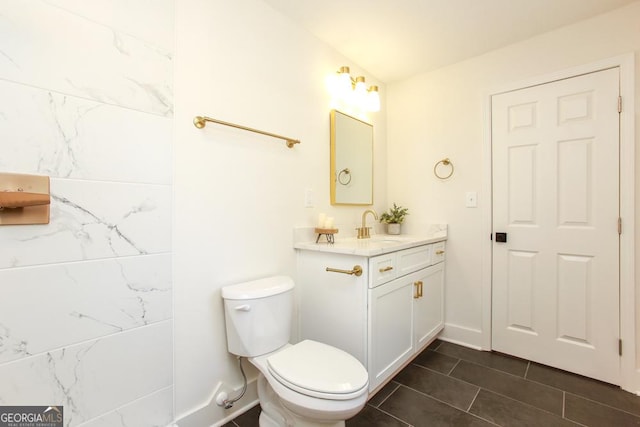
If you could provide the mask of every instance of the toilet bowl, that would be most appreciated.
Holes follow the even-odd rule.
[[[262,427],[289,426],[310,427],[314,426],[335,427],[344,426],[344,421],[356,415],[365,405],[368,397],[368,373],[362,364],[350,354],[332,346],[307,339],[297,344],[288,343],[291,324],[293,281],[284,275],[230,286],[221,289],[224,301],[228,349],[233,354],[248,357],[250,362],[259,369],[258,392],[261,408],[260,423]]]
[[[365,406],[368,396],[368,374],[362,365],[349,354],[331,346],[309,340],[294,345],[288,344],[283,348],[269,354],[249,359],[259,370],[267,383],[262,386],[267,388],[264,398],[259,395],[261,404],[268,401],[270,406],[262,409],[269,414],[271,408],[275,410],[285,408],[285,414],[277,413],[283,418],[290,418],[296,421],[293,425],[344,425],[344,420],[354,416]],[[277,400],[273,400],[273,395],[269,394],[268,387],[276,394]]]

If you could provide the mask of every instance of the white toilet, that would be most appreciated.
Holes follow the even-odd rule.
[[[306,340],[294,345],[288,343],[290,335],[293,306],[293,280],[285,276],[276,276],[229,286],[222,288],[222,296],[224,300],[228,350],[232,354],[248,357],[250,362],[258,368],[261,374],[258,379],[258,394],[261,407],[260,427],[291,426],[309,427],[314,426],[331,427],[345,426],[345,420],[357,414],[364,406],[368,397],[368,373],[362,364],[350,354],[331,346],[310,340]]]

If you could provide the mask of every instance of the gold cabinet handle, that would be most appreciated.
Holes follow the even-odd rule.
[[[359,276],[357,277],[361,276],[363,271],[361,266],[357,265],[355,265],[352,270],[337,269],[328,267],[326,267],[326,271],[329,272],[333,272],[345,274]]]
[[[421,281],[415,281],[414,284],[415,290],[413,298],[416,299],[421,298],[423,295],[423,282]]]
[[[381,268],[380,267],[379,272],[384,273],[382,272],[386,272],[394,269],[393,268],[392,266],[386,266],[388,267]]]
[[[434,253],[436,253],[436,255],[441,255],[445,253],[445,251],[443,250],[438,250]]]

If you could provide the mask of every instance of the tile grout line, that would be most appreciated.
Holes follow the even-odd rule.
[[[471,413],[469,412],[474,403],[478,396],[481,390],[481,389],[479,386],[478,389],[474,397],[471,401],[467,409],[466,410],[467,413]]]
[[[446,375],[447,376],[451,376],[451,374],[460,363],[461,363],[462,359],[459,358],[452,368],[449,371]],[[452,378],[454,378],[453,376]]]
[[[547,384],[528,379],[520,375],[487,365],[476,361],[472,361],[467,359],[460,359],[458,363],[464,362],[473,365],[488,369],[492,371],[500,373],[516,378],[530,382],[534,382],[540,385],[546,386],[550,388],[558,388]]]
[[[410,427],[414,427],[413,425],[395,415],[392,414],[378,407],[373,407],[377,410],[385,414],[386,415],[391,417]],[[398,388],[400,387],[399,385]]]
[[[457,366],[462,360],[458,360],[449,373],[445,373],[433,368],[417,364],[411,364],[419,369],[425,370],[441,376],[450,378],[454,380],[465,382],[467,382],[456,377],[450,375]],[[398,382],[398,384],[414,390],[414,389],[405,384]],[[480,387],[476,385],[471,383],[467,383],[478,387]]]
[[[487,391],[494,394],[544,412],[557,416],[560,415],[547,409],[539,407],[531,403],[523,401],[497,391],[489,389]],[[455,408],[460,409],[449,403],[441,400],[429,394],[400,383],[403,386],[409,389]],[[483,387],[463,379],[455,377],[449,377],[453,379],[471,386],[479,388],[478,394]],[[477,366],[482,366],[488,369],[492,369],[523,380],[528,381],[519,376],[508,373],[482,365]],[[564,390],[556,389],[559,391],[564,392]],[[438,373],[437,371],[430,370],[433,372]],[[476,415],[472,413],[466,412],[472,415]],[[431,370],[428,368],[424,368],[422,369]],[[475,363],[467,361],[469,363],[475,364]],[[445,374],[439,373],[441,375]]]
[[[462,413],[465,413],[475,418],[482,420],[491,424],[497,426],[499,425],[494,422],[486,419],[478,415],[464,410],[450,403],[440,399],[434,396],[429,394],[400,383],[398,388],[403,387],[408,389],[414,392],[427,398],[435,401],[445,405],[453,409]],[[475,385],[473,386],[478,387],[478,392],[476,393],[476,397],[479,393],[481,388]],[[407,424],[404,420],[394,417]],[[379,409],[387,415],[387,412],[378,408]],[[393,416],[392,413],[388,415]],[[472,385],[474,384],[468,383],[466,383]],[[475,402],[475,396],[474,399]]]
[[[400,384],[400,386],[412,391],[427,398],[438,402],[448,406],[456,410],[461,412],[465,412],[464,410],[456,406],[449,402],[440,399],[434,396],[423,391],[418,390],[408,386],[404,384]],[[476,414],[466,412],[470,415],[476,416],[477,418],[481,418],[475,415]],[[478,387],[478,386],[471,384],[472,385],[476,387]],[[466,383],[469,384],[471,383]]]
[[[401,385],[400,383],[396,383],[396,387],[377,405],[376,406],[370,405],[376,408],[378,408],[383,404],[399,389]]]
[[[451,370],[450,374],[460,362],[465,362],[470,363],[479,366],[513,376],[519,378],[526,379],[525,375],[528,373],[528,367],[531,362],[526,360],[527,366],[523,375],[516,374],[509,371],[494,367],[486,364],[481,361],[473,360],[462,357],[449,355],[451,354],[438,352],[438,353],[449,357],[459,359],[455,366]]]
[[[606,407],[614,410],[626,413],[635,417],[640,418],[640,414],[631,412],[627,410],[604,402],[599,400],[597,400],[574,391],[564,389],[557,385],[553,385],[533,379],[525,379],[525,380],[530,382],[548,387],[577,397]],[[584,377],[588,379],[590,378]]]
[[[536,382],[526,379],[521,376],[482,364],[465,359],[459,359],[447,375],[441,372],[425,366],[414,364],[417,368],[426,370],[452,379],[478,388],[476,395],[472,401],[469,409],[477,397],[482,387],[476,384],[460,378],[454,377],[450,375],[461,362],[465,362],[474,365],[478,366],[507,375],[519,379],[523,381],[536,383]],[[542,408],[530,403],[519,400],[497,391],[488,389],[488,391],[495,394],[545,412],[559,417],[559,415],[548,409]],[[447,402],[441,400],[432,395],[416,389],[402,383],[398,383],[402,386],[428,397],[462,411],[461,409]],[[542,386],[552,389],[556,389],[555,388],[542,383],[537,383]],[[557,388],[556,390],[563,392],[565,391]],[[473,414],[467,411],[463,411],[472,415]]]
[[[598,400],[595,400],[589,397],[570,391],[566,391],[563,390],[565,394],[569,394],[583,400],[597,404],[607,408],[627,414],[640,419],[640,414],[634,413],[622,408],[611,405]]]

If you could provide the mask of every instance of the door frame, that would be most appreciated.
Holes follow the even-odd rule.
[[[636,364],[636,328],[635,319],[636,309],[635,274],[635,143],[635,93],[634,89],[635,71],[635,55],[631,53],[505,85],[489,90],[485,95],[484,116],[484,131],[482,157],[483,168],[482,189],[487,201],[482,207],[482,215],[483,219],[482,232],[486,237],[486,243],[483,247],[482,251],[482,349],[491,351],[492,281],[492,241],[490,237],[493,231],[492,220],[493,197],[492,190],[492,168],[491,98],[495,95],[612,68],[619,67],[620,73],[620,94],[622,98],[622,111],[620,115],[620,214],[622,221],[622,232],[620,238],[620,337],[623,343],[623,352],[620,360],[621,388],[640,395],[640,370]]]

